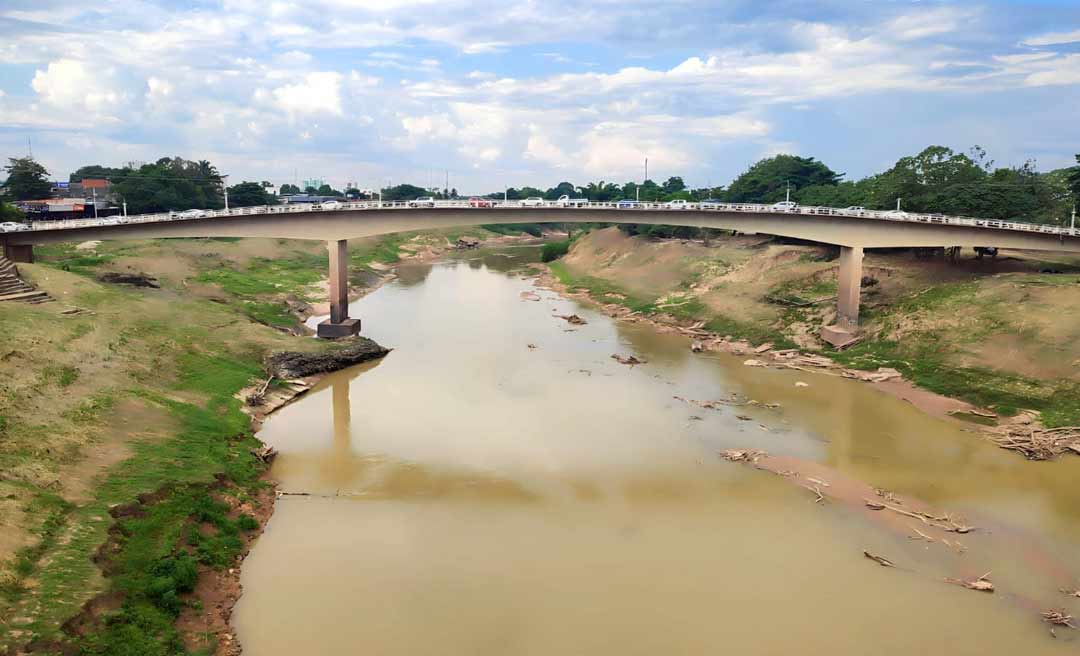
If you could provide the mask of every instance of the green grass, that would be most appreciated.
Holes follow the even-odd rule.
[[[963,400],[1006,416],[1015,414],[1022,409],[1041,411],[1043,422],[1050,427],[1080,424],[1080,384],[1068,380],[1046,381],[984,367],[962,367],[949,364],[946,359],[955,347],[947,341],[935,342],[933,337],[924,335],[905,344],[884,340],[869,341],[856,344],[841,352],[830,351],[825,354],[844,366],[856,369],[872,370],[881,367],[893,367],[920,387],[942,395]]]
[[[592,298],[600,302],[619,304],[642,314],[662,313],[688,320],[705,321],[705,328],[718,334],[749,341],[755,344],[771,342],[778,348],[790,348],[794,344],[781,333],[768,326],[714,314],[697,298],[689,298],[680,303],[658,308],[655,302],[659,299],[638,297],[628,293],[617,285],[606,280],[587,276],[578,277],[570,273],[561,261],[548,262],[548,267],[558,280],[571,289],[585,289]]]
[[[263,465],[248,452],[258,444],[250,435],[248,421],[233,394],[262,372],[258,360],[224,353],[198,353],[190,343],[178,359],[180,374],[171,389],[195,393],[204,401],[187,403],[144,388],[130,393],[166,409],[180,427],[174,436],[164,441],[135,443],[134,456],[111,469],[90,503],[75,509],[61,504],[48,514],[38,544],[21,555],[15,571],[39,577],[34,597],[42,611],[28,628],[36,637],[55,637],[55,626],[78,610],[78,597],[70,593],[93,575],[92,552],[105,540],[110,507],[131,502],[142,492],[162,489],[161,498],[144,508],[145,512],[120,520],[117,546],[108,563],[110,589],[125,596],[122,608],[93,630],[79,644],[86,654],[134,653],[151,655],[178,653],[179,637],[171,624],[179,609],[179,596],[190,587],[177,572],[188,570],[194,561],[218,568],[229,565],[241,549],[240,532],[252,529],[251,519],[227,519],[223,506],[209,495],[219,487],[218,476],[241,494],[255,490]],[[75,529],[64,544],[56,544],[56,528],[68,521]],[[212,530],[207,536],[192,528],[199,523],[208,523]],[[50,567],[37,569],[37,562],[48,552]],[[39,494],[37,503],[47,503],[48,498]]]

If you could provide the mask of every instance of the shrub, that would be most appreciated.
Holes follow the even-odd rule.
[[[551,262],[565,256],[568,252],[571,244],[570,240],[548,242],[543,245],[541,252],[541,258],[542,262]]]

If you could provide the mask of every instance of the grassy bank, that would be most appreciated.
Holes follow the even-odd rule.
[[[923,388],[1008,415],[1023,409],[1038,410],[1047,426],[1080,425],[1080,261],[1065,255],[1011,253],[993,261],[962,260],[957,263],[916,260],[911,253],[869,253],[865,268],[871,281],[863,291],[862,342],[839,352],[816,338],[821,326],[833,320],[836,290],[835,253],[825,246],[786,244],[760,237],[717,238],[711,245],[675,240],[651,240],[605,229],[578,239],[565,257],[550,264],[552,273],[568,287],[585,290],[599,302],[619,304],[644,313],[660,312],[680,318],[704,321],[706,329],[734,338],[821,353],[849,367],[863,369],[892,367]]]
[[[49,654],[59,639],[88,653],[179,654],[180,635],[172,624],[178,612],[194,612],[190,576],[192,567],[231,567],[252,520],[262,463],[249,453],[255,443],[235,393],[262,374],[262,359],[270,351],[327,349],[326,343],[288,335],[258,322],[258,303],[277,304],[283,296],[302,293],[326,269],[321,244],[187,240],[108,244],[89,252],[66,245],[40,250],[40,264],[19,266],[25,276],[59,301],[37,306],[7,303],[0,314],[0,473],[0,655],[32,642]],[[161,289],[104,284],[95,278],[108,270],[144,272],[159,279]],[[98,619],[80,625],[78,635],[67,635],[59,629],[90,600],[105,592]]]

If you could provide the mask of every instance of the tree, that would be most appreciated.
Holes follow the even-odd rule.
[[[75,183],[87,178],[112,180],[124,174],[126,169],[110,167],[99,165],[89,165],[81,167],[69,176],[69,182]]]
[[[296,194],[302,193],[298,186],[289,183],[281,184],[279,191],[279,195]]]
[[[412,200],[419,197],[429,196],[431,194],[425,189],[414,185],[406,184],[402,184],[392,187],[386,188],[382,190],[382,197],[384,201],[391,201]]]
[[[662,187],[664,194],[671,195],[684,190],[686,186],[682,178],[677,176],[674,176],[665,181]]]
[[[207,161],[194,162],[175,157],[160,159],[152,164],[145,164],[137,168],[125,168],[113,181],[112,191],[115,196],[126,201],[130,212],[137,213],[191,209],[218,209],[224,206],[222,177],[214,166]]]
[[[0,201],[0,222],[19,222],[25,220],[25,216],[23,212],[11,204]]]
[[[1077,162],[1077,166],[1073,167],[1070,171],[1068,179],[1073,197],[1073,204],[1076,205],[1080,204],[1080,153],[1075,156]]]
[[[727,196],[728,202],[748,202],[767,203],[783,200],[789,184],[793,191],[810,186],[839,184],[843,175],[833,171],[823,163],[814,159],[783,154],[758,161],[729,185]]]
[[[277,203],[276,199],[266,191],[266,188],[260,183],[245,181],[228,188],[229,201],[231,207],[245,207],[269,205]]]
[[[31,157],[9,158],[9,164],[3,168],[9,174],[5,185],[7,197],[13,200],[35,200],[49,198],[52,186],[48,178],[49,172],[39,163]]]

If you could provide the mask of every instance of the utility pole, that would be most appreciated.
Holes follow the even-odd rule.
[[[1076,207],[1074,206],[1072,210],[1071,218],[1070,231],[1071,235],[1075,235],[1076,231],[1075,222],[1076,224]]]
[[[95,220],[98,219],[98,210],[96,198],[96,188],[92,188],[93,199],[94,209],[94,216]]]
[[[898,211],[898,213],[901,209],[901,199],[899,196],[897,199],[897,204],[896,211]]]
[[[790,202],[790,182],[786,180],[786,197],[785,202]]]
[[[444,192],[448,200],[450,196],[449,185],[449,179],[448,168],[445,172],[445,181]]]
[[[126,202],[126,198],[122,200],[123,212],[123,216],[126,218],[128,216]]]

